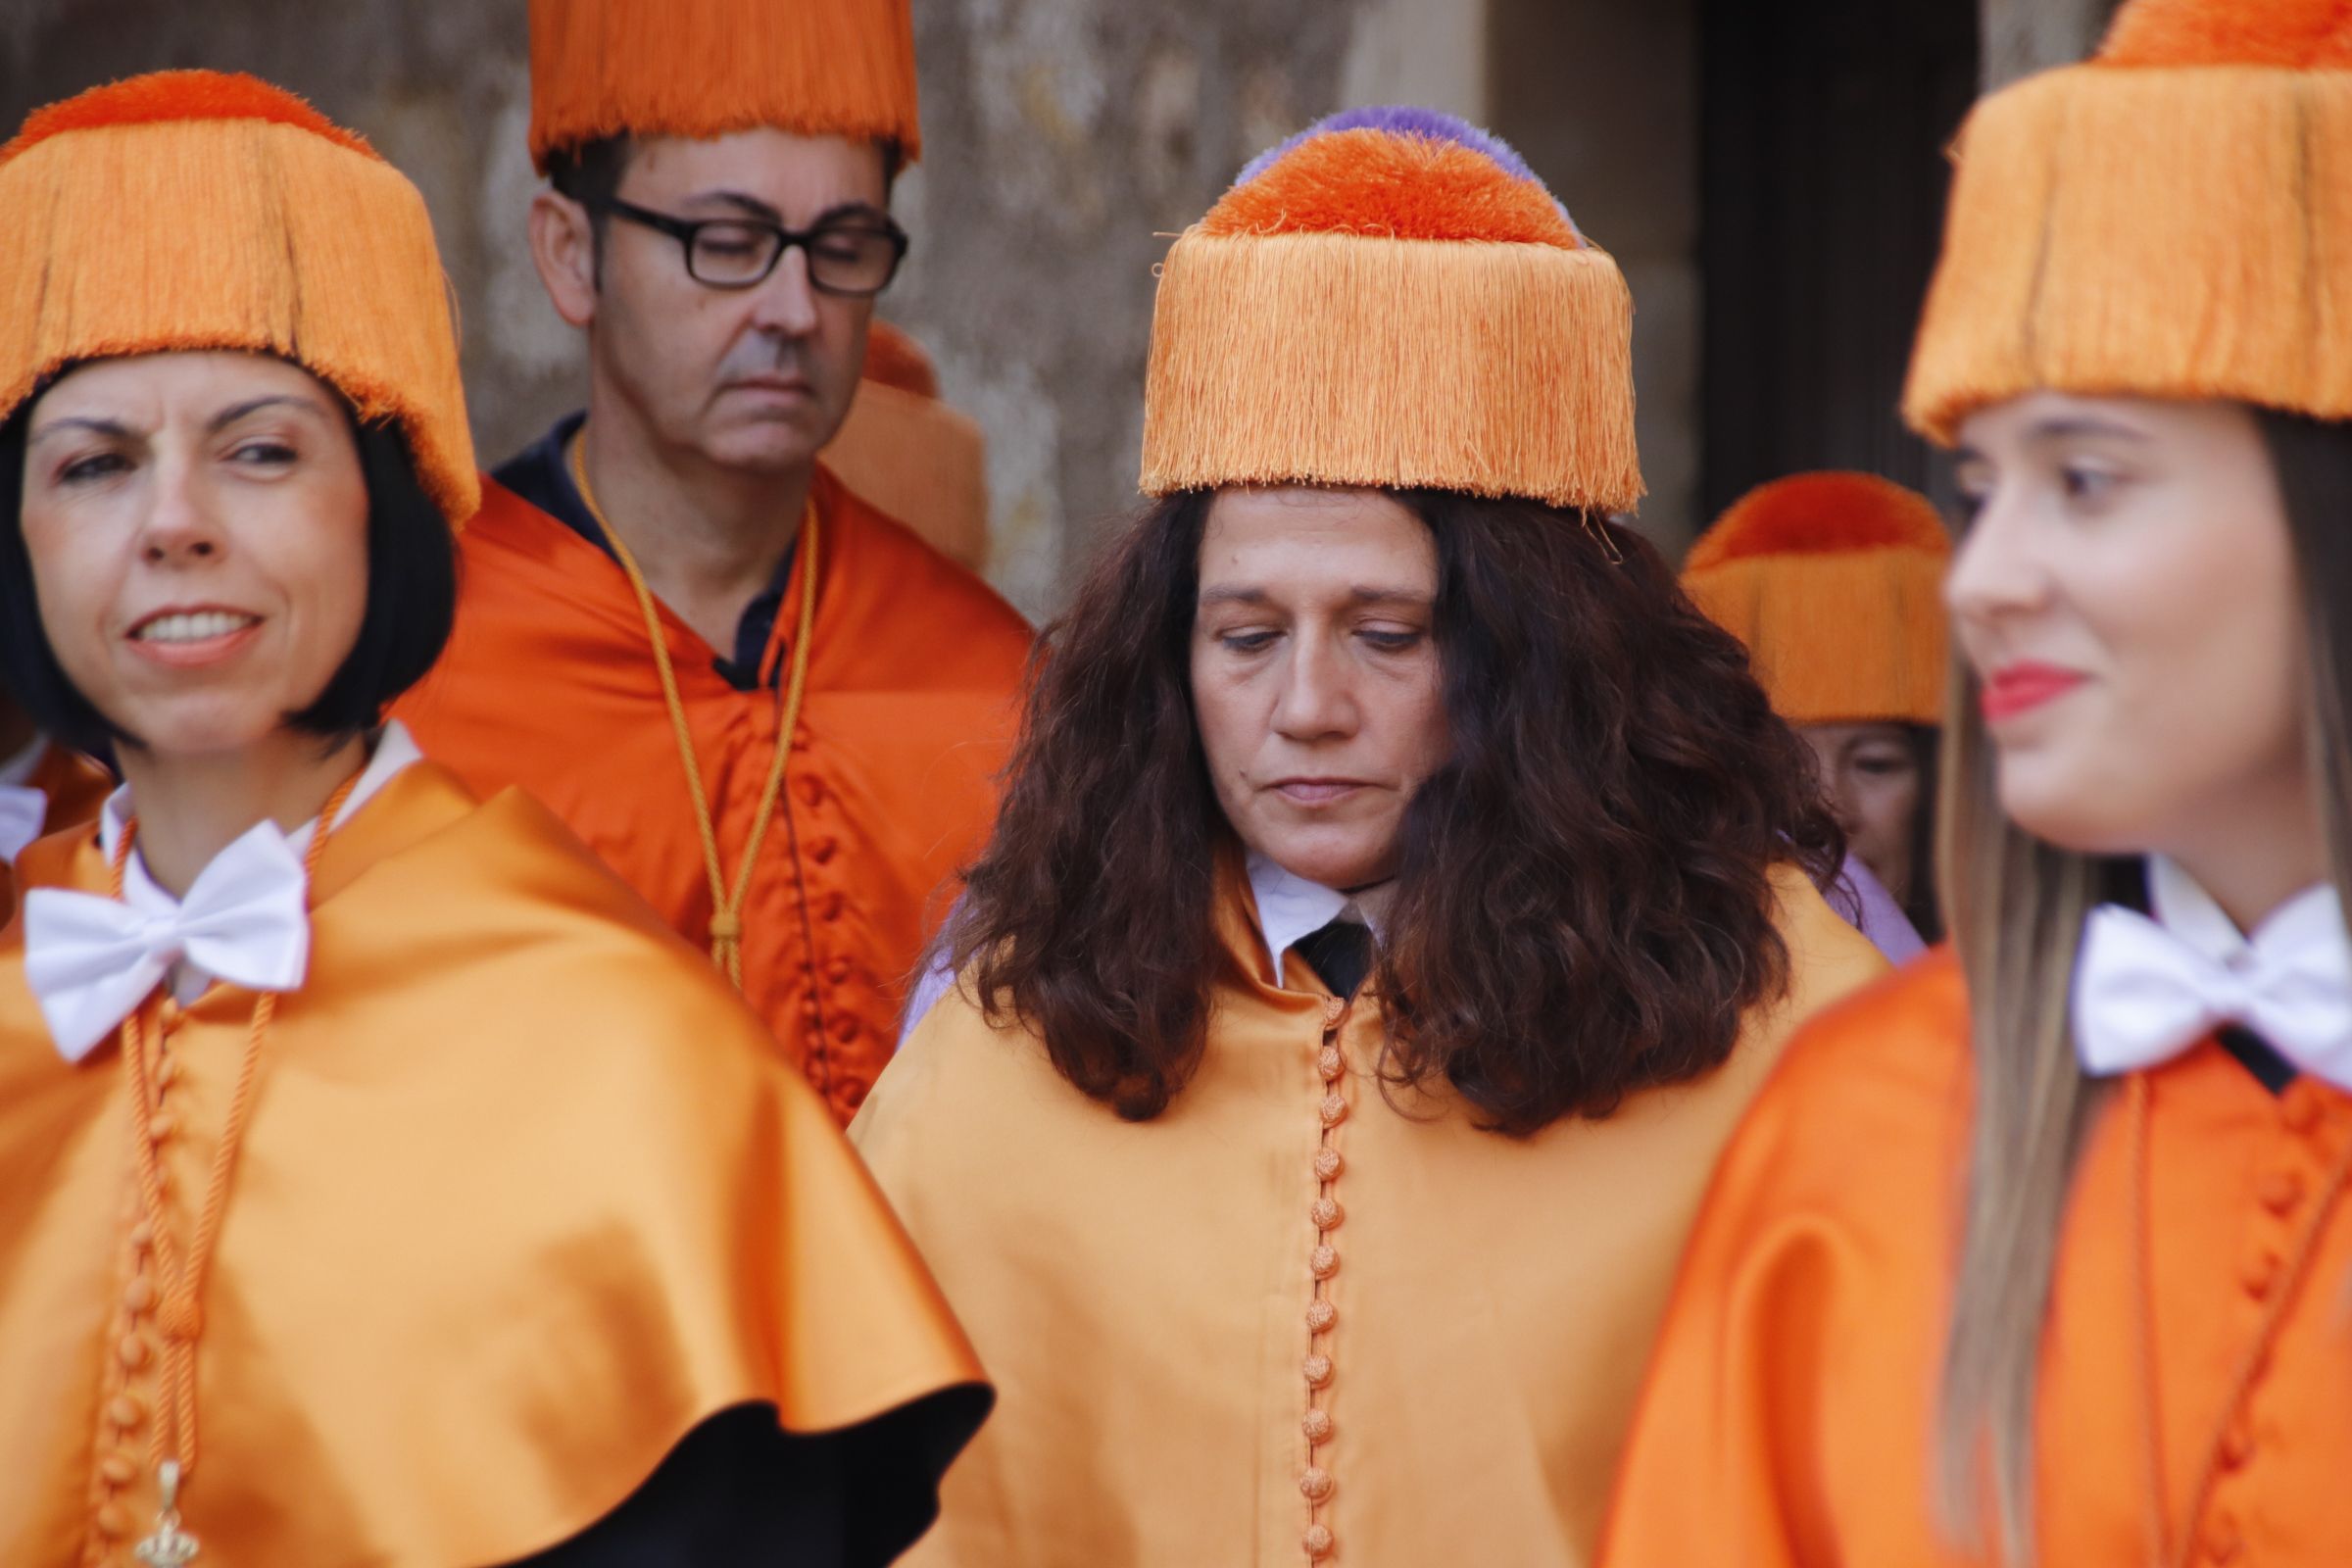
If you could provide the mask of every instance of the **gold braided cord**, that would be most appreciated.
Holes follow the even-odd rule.
[[[742,990],[742,914],[757,858],[782,791],[789,751],[803,702],[811,644],[818,563],[818,515],[812,497],[805,507],[798,548],[803,584],[790,670],[768,771],[731,889],[727,885],[710,808],[654,597],[628,546],[611,525],[595,496],[585,468],[582,442],[576,433],[568,445],[567,466],[584,505],[629,580],[642,613],[695,813],[713,908],[709,930],[711,957],[738,990]]]

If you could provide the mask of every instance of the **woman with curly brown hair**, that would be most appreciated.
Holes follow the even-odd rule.
[[[917,1026],[853,1131],[958,1307],[1004,1395],[996,1423],[950,1476],[942,1522],[913,1561],[1039,1564],[1584,1562],[1653,1322],[1714,1154],[1794,1022],[1884,967],[1815,891],[1842,856],[1799,741],[1648,546],[1607,516],[1637,499],[1624,283],[1510,150],[1455,121],[1390,110],[1330,122],[1262,159],[1172,250],[1162,274],[1147,403],[1145,489],[1158,498],[1088,579],[1042,659],[997,836],[973,871],[949,954],[961,981]]]

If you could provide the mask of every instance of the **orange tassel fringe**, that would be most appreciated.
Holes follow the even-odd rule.
[[[1596,248],[1567,250],[1548,245],[1399,240],[1326,233],[1212,236],[1196,225],[1170,248],[1158,286],[1147,394],[1142,488],[1151,495],[1230,484],[1298,483],[1443,488],[1613,512],[1629,511],[1642,494],[1635,437],[1630,295],[1613,260]]]
[[[343,392],[365,419],[399,418],[427,490],[455,524],[472,516],[480,494],[464,404],[451,298],[422,198],[404,176],[372,154],[283,122],[245,118],[140,122],[69,129],[32,142],[0,167],[0,210],[14,215],[15,239],[0,245],[0,412],[18,408],[43,376],[72,361],[172,350],[235,349],[275,354],[302,365]],[[137,232],[140,224],[168,224],[169,236]]]
[[[1942,722],[1947,648],[1940,585],[1946,559],[1938,554],[1906,547],[1883,547],[1833,554],[1739,556],[1685,575],[1684,586],[1700,609],[1747,646],[1753,671],[1780,715],[1789,723]]]
[[[1903,412],[1915,428],[1947,445],[1968,412],[2042,387],[2084,394],[2236,400],[2334,420],[2352,417],[2352,74],[2245,66],[2147,67],[2108,64],[2070,68],[2028,79],[1984,101],[1963,127],[1943,249],[1915,348]]]
[[[544,173],[548,152],[620,134],[710,138],[761,125],[800,133],[894,142],[905,164],[919,157],[920,139],[911,19],[905,0],[530,0],[531,154]]]

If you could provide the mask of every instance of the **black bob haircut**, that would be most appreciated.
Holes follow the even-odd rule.
[[[367,731],[380,722],[384,709],[433,667],[449,639],[457,602],[457,556],[451,524],[422,487],[404,435],[394,421],[362,423],[346,404],[368,502],[367,602],[359,634],[350,653],[310,707],[286,716],[289,727],[331,740]],[[34,393],[0,429],[0,678],[45,733],[68,746],[111,761],[115,743],[139,741],[109,721],[70,680],[56,659],[43,627],[22,522],[26,437]]]

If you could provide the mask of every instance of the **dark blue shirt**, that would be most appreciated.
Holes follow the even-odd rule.
[[[568,445],[585,420],[583,411],[562,417],[546,434],[493,472],[494,479],[617,560],[573,482],[566,457]],[[760,669],[782,603],[797,547],[797,534],[783,555],[769,583],[751,600],[737,625],[731,658],[724,652],[713,658],[713,668],[740,691],[777,684],[779,668]]]

